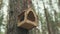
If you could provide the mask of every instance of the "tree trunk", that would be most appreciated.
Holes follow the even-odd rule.
[[[46,10],[45,5],[43,1],[44,11],[45,15],[47,24],[48,32],[48,34],[53,34],[51,23],[50,18],[50,16],[47,9]]]
[[[27,9],[28,8],[27,4],[27,0],[10,0],[10,7],[9,16],[9,20],[7,24],[7,30],[6,34],[29,34],[28,30],[20,27],[17,27],[17,23],[18,19],[17,18],[20,13],[24,11],[23,10]]]

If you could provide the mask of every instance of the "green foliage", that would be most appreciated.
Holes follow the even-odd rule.
[[[2,25],[3,15],[0,17],[0,27]]]
[[[1,30],[1,26],[3,25],[2,20],[3,22],[3,14],[1,10],[0,12],[0,34],[2,33]]]
[[[47,32],[49,32],[49,30],[50,30],[50,33],[49,34],[52,34],[53,33],[53,34],[59,34],[60,30],[58,30],[60,26],[60,6],[59,5],[60,5],[60,0],[58,0],[58,3],[57,0],[53,0],[53,1],[52,0],[39,0],[39,1],[36,1],[34,0],[35,2],[36,11],[38,11],[38,18],[39,20],[38,21],[40,21],[41,24],[41,26],[39,25],[41,28],[40,30],[42,30],[42,32],[40,34],[42,33],[42,34],[46,34]],[[45,16],[42,16],[42,12],[44,12],[45,14],[43,14],[43,15],[45,15]],[[57,11],[57,7],[58,7],[58,11]],[[40,10],[44,10],[44,11],[40,11]],[[50,29],[47,31],[48,28]],[[41,6],[43,4],[43,7]],[[42,1],[42,3],[40,3]],[[57,6],[55,6],[56,4]],[[40,1],[40,2],[39,2]],[[57,4],[58,4],[58,5]],[[40,6],[39,5],[40,5]],[[42,7],[42,8],[41,8]],[[43,9],[42,8],[43,8]],[[56,9],[55,8],[56,8]],[[59,11],[59,12],[58,12]],[[46,15],[45,14],[46,14]]]

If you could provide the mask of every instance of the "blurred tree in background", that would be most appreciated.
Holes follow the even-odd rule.
[[[35,6],[36,12],[38,15],[39,16],[39,27],[38,27],[38,30],[40,30],[40,34],[60,34],[59,32],[60,32],[60,27],[59,26],[60,24],[59,23],[60,23],[60,17],[59,17],[60,16],[59,13],[60,13],[59,11],[60,11],[60,6],[59,5],[60,5],[60,0],[32,0],[33,2],[32,2],[34,5]],[[39,13],[40,13],[40,14]],[[58,25],[59,24],[59,25]],[[40,27],[41,27],[41,28]],[[40,28],[40,29],[39,28]],[[33,31],[33,30],[32,30]],[[35,30],[36,31],[36,30]],[[32,32],[31,32],[32,33]]]

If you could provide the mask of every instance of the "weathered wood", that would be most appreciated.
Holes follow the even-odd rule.
[[[20,27],[24,28],[29,30],[32,29],[37,26],[38,22],[37,16],[33,9],[31,8],[27,8],[29,9],[23,10],[25,11],[21,13],[18,17],[18,21],[17,26]]]

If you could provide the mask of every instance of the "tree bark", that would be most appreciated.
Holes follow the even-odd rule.
[[[9,19],[7,25],[7,30],[6,34],[29,34],[28,30],[20,27],[17,27],[17,23],[18,19],[17,18],[20,13],[24,11],[23,10],[27,9],[28,8],[27,4],[27,0],[10,0],[10,8],[9,15]]]

